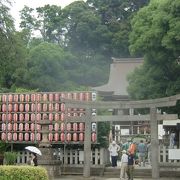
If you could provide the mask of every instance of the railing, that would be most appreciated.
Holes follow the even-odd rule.
[[[84,151],[83,151],[76,149],[66,149],[64,152],[63,149],[60,153],[60,156],[54,156],[54,160],[59,161],[61,161],[62,164],[71,165],[79,165],[84,163]],[[108,163],[109,161],[109,153],[107,150],[107,149],[102,148],[100,149],[95,149],[91,151],[91,161],[92,165],[103,165]],[[29,158],[30,153],[25,151],[21,151],[23,152],[18,152],[17,164],[26,164]]]

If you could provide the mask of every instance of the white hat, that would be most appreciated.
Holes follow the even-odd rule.
[[[123,150],[122,153],[126,153],[126,150]]]
[[[112,144],[116,144],[116,142],[114,141],[112,141]]]

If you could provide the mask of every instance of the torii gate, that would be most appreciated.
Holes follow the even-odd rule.
[[[173,114],[169,114],[164,115],[160,114],[157,114],[157,108],[162,107],[166,107],[175,106],[177,102],[177,100],[180,100],[180,94],[177,95],[163,98],[146,100],[136,101],[106,101],[108,102],[97,101],[85,102],[65,99],[61,99],[62,102],[64,102],[67,108],[81,108],[86,109],[85,114],[85,116],[81,117],[73,117],[73,119],[67,116],[67,120],[69,121],[76,122],[74,121],[81,122],[85,122],[85,130],[84,149],[85,153],[84,154],[84,163],[83,176],[86,177],[90,177],[90,170],[91,162],[90,164],[91,150],[91,124],[92,122],[123,121],[150,121],[151,130],[152,164],[152,178],[155,179],[159,179],[159,174],[160,176],[159,169],[160,171],[159,166],[158,157],[159,153],[158,148],[158,121],[160,120],[164,120],[177,119],[177,115]],[[128,115],[123,115],[103,116],[92,116],[92,109],[116,109],[120,110],[127,109],[136,109],[139,108],[149,108],[150,110],[150,115],[132,115],[134,116]]]

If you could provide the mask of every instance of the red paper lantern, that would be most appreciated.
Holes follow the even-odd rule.
[[[85,94],[85,100],[88,101],[90,100],[90,94],[91,93],[87,92]]]
[[[24,116],[21,112],[21,114],[19,114],[19,120],[22,122],[24,120]]]
[[[37,115],[37,121],[40,122],[41,118],[41,114],[39,112]]]
[[[73,123],[73,131],[77,131],[78,129],[78,124],[77,123]]]
[[[48,119],[48,115],[44,113],[42,118],[43,120],[47,120]]]
[[[71,93],[67,93],[67,99],[72,99],[72,94]]]
[[[5,122],[6,120],[6,116],[7,118],[6,114],[2,114],[2,121]]]
[[[84,123],[79,123],[79,129],[80,131],[84,131]]]
[[[37,111],[40,112],[41,112],[41,104],[39,102],[37,105]]]
[[[58,121],[59,119],[59,114],[57,112],[55,115],[55,121]]]
[[[54,127],[55,131],[58,131],[59,129],[59,124],[57,123],[55,123]]]
[[[8,94],[8,101],[11,103],[13,99],[13,97],[11,93],[9,96]]]
[[[14,95],[14,102],[18,102],[18,95],[16,95],[18,94]]]
[[[60,108],[63,113],[65,110],[65,104],[63,103],[62,102]]]
[[[41,132],[41,125],[38,124],[36,125],[38,133],[40,130]]]
[[[51,143],[53,139],[53,134],[51,133],[50,134],[49,132],[48,139]]]
[[[25,141],[29,141],[29,133],[25,133]]]
[[[23,112],[24,110],[24,104],[20,104],[19,107],[20,112]]]
[[[77,93],[73,93],[73,99],[76,100],[78,99],[78,94]]]
[[[43,94],[43,101],[47,101],[47,94]]]
[[[25,107],[25,111],[28,112],[29,112],[29,104],[26,104]]]
[[[25,123],[25,130],[26,132],[29,131],[29,124],[27,123]]]
[[[59,104],[57,102],[55,105],[55,111],[59,111]]]
[[[33,123],[31,123],[31,131],[34,131],[35,129],[35,124]]]
[[[13,133],[13,141],[17,141],[17,133]]]
[[[23,131],[23,123],[19,123],[19,131]]]
[[[26,113],[25,116],[25,121],[29,121],[29,114]]]
[[[23,102],[24,100],[24,95],[22,94],[20,94],[20,102]]]
[[[19,133],[18,139],[20,140],[18,141],[23,141],[23,133]]]
[[[6,112],[6,104],[3,104],[2,107],[2,111],[5,112]]]
[[[18,104],[14,104],[14,112],[18,112]]]
[[[46,112],[47,110],[47,104],[43,104],[43,111]]]
[[[49,101],[52,102],[53,100],[53,94],[49,94]]]
[[[12,133],[8,133],[7,138],[8,141],[11,141],[12,139]]]
[[[65,117],[64,113],[61,113],[60,117],[61,121],[64,121],[64,117]]]
[[[59,134],[57,133],[55,133],[54,136],[55,141],[57,142],[59,139]]]
[[[59,101],[59,94],[56,93],[55,96],[55,101]]]
[[[8,107],[8,111],[11,112],[12,112],[13,107],[12,104],[9,104]]]
[[[31,102],[35,102],[36,100],[36,95],[35,94],[31,94]]]
[[[66,131],[71,131],[71,123],[67,123],[66,129],[68,130]]]
[[[40,102],[41,100],[41,94],[36,94],[36,98],[37,102]]]
[[[15,123],[13,125],[13,131],[15,131],[15,133],[18,129],[18,125],[19,124]]]
[[[2,141],[6,141],[6,133],[2,133],[1,138]]]
[[[10,123],[9,122],[7,127],[8,131],[12,131],[12,124]]]
[[[2,123],[2,131],[6,131],[6,124],[4,123]]]
[[[7,117],[8,121],[12,121],[12,114],[8,114],[8,119]]]
[[[52,122],[53,120],[53,114],[51,113],[49,113],[49,121]]]
[[[73,141],[75,141],[75,143],[78,139],[77,140],[78,136],[77,133],[73,133]]]
[[[34,133],[31,133],[30,136],[30,140],[33,141],[35,140],[35,136]]]
[[[84,93],[80,92],[82,93],[79,93],[79,100],[82,101],[84,100]]]
[[[84,141],[84,135],[85,134],[81,133],[79,135],[79,141]]]
[[[13,114],[13,118],[14,122],[17,122],[18,118],[18,114],[14,113],[16,114]]]
[[[31,106],[31,110],[33,113],[36,109],[36,107],[34,103],[32,103]]]
[[[34,122],[35,120],[35,114],[33,114],[35,113],[31,114],[31,121]]]
[[[39,133],[36,134],[36,139],[37,141],[41,141],[41,134]]]
[[[61,142],[64,142],[65,140],[65,135],[66,134],[62,133],[61,132],[60,137]]]
[[[65,98],[65,93],[61,93],[61,98]]]
[[[7,95],[3,95],[2,97],[2,101],[4,104],[7,100]]]
[[[53,125],[49,125],[49,131],[52,131],[53,129]]]
[[[30,101],[30,96],[31,95],[27,94],[25,96],[25,101],[28,102]]]
[[[51,102],[49,105],[49,112],[52,112],[53,110],[53,104]]]
[[[63,132],[65,129],[65,124],[63,123],[61,123],[60,128],[61,131]]]
[[[95,142],[96,140],[96,133],[92,133],[91,138],[92,142]]]
[[[67,140],[68,142],[71,141],[71,134],[69,133],[67,133]]]

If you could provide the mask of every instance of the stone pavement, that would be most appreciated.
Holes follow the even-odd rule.
[[[118,178],[110,178],[104,177],[92,176],[88,178],[84,178],[83,176],[61,176],[60,178],[56,178],[53,180],[121,180]],[[164,177],[162,178],[157,179],[160,180],[177,180],[180,178],[173,178],[169,177],[165,178]],[[154,180],[151,178],[135,178],[132,180]]]

